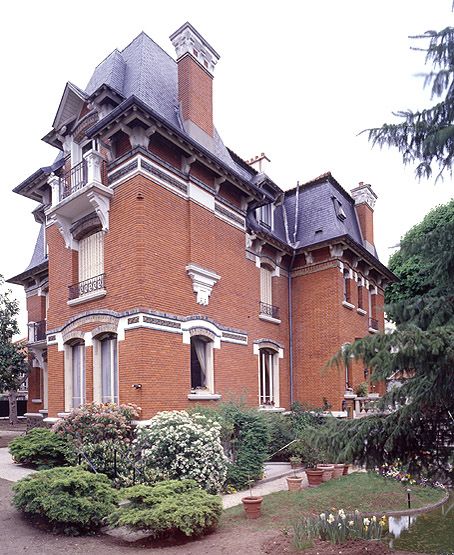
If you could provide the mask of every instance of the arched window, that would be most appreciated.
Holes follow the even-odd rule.
[[[100,367],[101,389],[101,401],[104,403],[119,403],[118,372],[117,347],[117,336],[114,334],[106,334],[98,338],[100,346]]]
[[[191,384],[191,390],[205,391],[209,393],[214,393],[213,348],[213,342],[209,337],[202,335],[193,335],[190,339],[190,345],[191,349],[190,358]]]
[[[64,346],[65,356],[65,362],[64,366],[65,370],[65,411],[69,411],[85,403],[86,399],[85,391],[86,387],[85,354],[85,345],[82,337],[69,340]]]
[[[266,408],[270,408],[279,407],[279,379],[278,356],[277,352],[269,348],[261,348],[259,351],[259,405]]]

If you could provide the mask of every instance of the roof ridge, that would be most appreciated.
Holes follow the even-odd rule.
[[[176,63],[174,58],[163,48],[155,41],[145,32],[142,30],[130,43],[121,50],[120,54],[121,54],[136,41],[140,37],[145,37],[156,46],[171,60],[175,63]]]
[[[103,60],[96,65],[94,71],[99,67],[114,54],[117,53],[121,56],[121,52],[117,49],[119,48],[116,48],[110,52]]]

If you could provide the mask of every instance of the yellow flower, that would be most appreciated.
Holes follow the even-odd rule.
[[[326,514],[324,513],[322,513],[319,515],[321,520],[325,520],[326,516]]]
[[[335,519],[333,515],[333,514],[330,513],[328,517],[327,522],[331,524],[331,523],[335,521]]]
[[[367,526],[365,527],[369,526],[370,522],[371,521],[367,518],[364,518],[363,521],[364,526]]]

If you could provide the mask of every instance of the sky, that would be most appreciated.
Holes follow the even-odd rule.
[[[416,181],[413,167],[403,167],[398,151],[371,147],[361,130],[394,121],[393,110],[426,108],[430,101],[429,90],[423,90],[424,54],[410,49],[416,42],[408,37],[433,29],[441,29],[454,23],[450,0],[369,0],[255,1],[186,1],[158,2],[151,0],[62,2],[50,0],[3,2],[0,9],[0,50],[3,54],[0,99],[2,109],[0,210],[0,273],[7,278],[22,272],[29,263],[39,228],[31,215],[36,203],[13,193],[12,189],[39,168],[50,164],[58,152],[40,140],[50,130],[67,80],[84,89],[94,69],[114,48],[122,49],[143,30],[173,57],[175,53],[168,37],[183,23],[189,20],[221,56],[214,75],[214,121],[224,143],[246,160],[264,151],[271,160],[268,174],[284,190],[329,171],[348,192],[361,181],[371,184],[378,197],[375,209],[375,240],[380,259],[385,263],[402,235],[434,207],[454,197],[454,183],[448,175],[443,181]],[[24,334],[26,327],[25,294],[20,286],[10,286],[21,305],[20,326]]]

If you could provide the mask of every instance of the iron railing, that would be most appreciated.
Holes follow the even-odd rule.
[[[279,307],[269,304],[261,302],[259,304],[259,308],[260,314],[268,316],[277,319],[279,318]]]
[[[378,330],[379,329],[378,320],[373,318],[369,318],[369,328],[374,330]]]
[[[60,188],[60,201],[68,197],[75,192],[80,189],[87,184],[88,179],[87,168],[87,163],[85,159],[75,166],[61,177],[59,182]]]
[[[82,281],[76,284],[69,286],[69,300],[73,300],[84,296],[93,292],[98,291],[105,288],[105,273],[99,275]]]
[[[28,342],[33,343],[47,340],[46,339],[46,319],[38,322],[32,322],[28,324]]]

